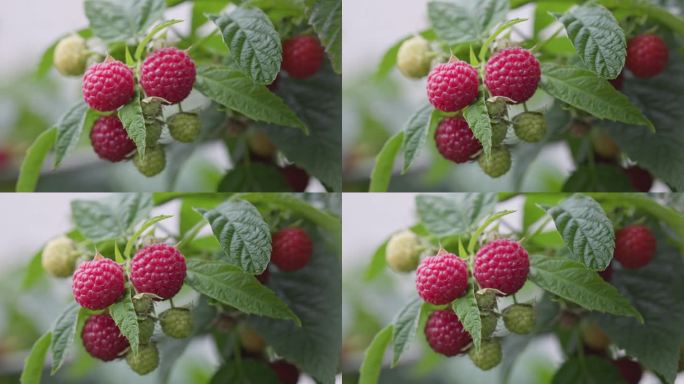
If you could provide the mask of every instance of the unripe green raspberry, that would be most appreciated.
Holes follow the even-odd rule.
[[[74,272],[76,261],[80,255],[76,248],[75,243],[70,239],[66,237],[59,237],[48,242],[43,250],[41,263],[44,269],[51,275],[55,277],[64,278],[68,277]]]
[[[484,339],[490,338],[496,328],[498,321],[497,315],[490,311],[486,311],[481,313],[481,322],[482,326],[481,330],[481,334]]]
[[[494,289],[481,289],[475,293],[475,297],[477,302],[478,307],[481,311],[485,311],[494,309],[497,305],[496,292]]]
[[[164,149],[161,147],[155,147],[151,148],[148,148],[143,159],[137,152],[133,160],[136,167],[144,176],[151,177],[156,175],[164,170],[166,164],[165,153]]]
[[[493,339],[489,340],[482,340],[480,349],[476,349],[475,346],[471,347],[468,354],[472,362],[479,368],[484,371],[490,370],[500,364],[502,357],[502,350],[500,342],[498,339]]]
[[[147,344],[154,333],[155,323],[154,319],[150,317],[146,317],[138,321],[139,331],[139,340],[141,344]]]
[[[531,305],[523,304],[515,304],[510,306],[504,310],[503,315],[504,325],[510,332],[518,334],[527,334],[533,331],[535,326],[536,320],[535,310]]]
[[[141,297],[135,297],[132,299],[135,311],[137,315],[142,316],[149,314],[153,308],[153,301],[151,297],[141,295]]]
[[[511,156],[509,150],[503,146],[498,147],[492,147],[490,157],[487,157],[483,152],[479,158],[479,165],[486,174],[493,178],[499,177],[507,173],[511,167]]]
[[[508,122],[501,120],[498,121],[492,120],[492,145],[497,146],[501,144],[505,138],[507,134],[508,130]]]
[[[201,125],[198,115],[193,113],[186,113],[184,112],[171,116],[167,122],[171,136],[179,142],[188,143],[192,142],[199,136]]]
[[[420,255],[424,249],[419,237],[409,230],[406,230],[395,234],[388,241],[385,254],[388,265],[394,270],[398,272],[409,272],[415,270],[419,263]]]
[[[136,356],[131,349],[126,355],[126,360],[129,366],[132,370],[140,375],[145,375],[155,370],[159,364],[159,353],[155,344],[151,344],[147,345],[140,345],[138,349],[138,353]]]
[[[148,148],[155,147],[159,140],[161,136],[163,125],[159,120],[153,118],[153,119],[145,119],[146,137],[146,143]]]
[[[505,118],[507,115],[507,106],[506,99],[501,97],[494,97],[487,100],[486,103],[487,110],[490,117],[493,120]]]
[[[162,113],[162,109],[161,100],[158,98],[146,98],[141,103],[143,114],[146,119],[153,119],[159,117]]]
[[[189,310],[182,308],[172,308],[163,312],[159,317],[160,324],[163,332],[168,336],[179,339],[189,337],[192,333],[193,328],[192,321],[192,316]]]
[[[420,78],[424,77],[429,73],[432,59],[434,56],[430,48],[430,43],[420,36],[416,36],[403,42],[397,54],[397,67],[404,76],[411,78]]]
[[[547,124],[543,114],[536,112],[525,112],[518,115],[513,118],[513,124],[516,136],[522,140],[528,142],[539,142],[545,137],[547,129]]]
[[[256,131],[248,136],[247,141],[249,147],[252,152],[257,155],[267,158],[271,158],[277,154],[277,148],[265,133],[260,131]]]
[[[85,72],[86,64],[89,54],[86,44],[86,41],[80,36],[75,34],[64,38],[59,41],[55,48],[53,58],[53,63],[56,69],[62,74],[66,76],[80,76]]]
[[[238,331],[241,346],[246,350],[250,352],[257,353],[261,353],[266,347],[266,342],[255,330],[248,326],[244,325]]]
[[[592,137],[592,142],[595,152],[599,155],[605,158],[610,159],[615,159],[619,157],[621,151],[618,145],[611,137],[604,133],[600,132]]]

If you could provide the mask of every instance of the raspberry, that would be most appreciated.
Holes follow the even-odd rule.
[[[397,67],[404,76],[411,78],[423,78],[429,73],[432,59],[434,55],[430,48],[430,43],[420,36],[415,36],[403,42],[400,47],[397,54]]]
[[[136,149],[135,143],[130,139],[121,122],[117,116],[104,116],[97,119],[93,126],[90,136],[93,148],[97,155],[102,159],[114,162],[122,161],[129,154]]]
[[[261,131],[256,131],[247,137],[247,143],[251,152],[256,155],[261,157],[270,159],[274,157],[277,152],[277,148],[271,141],[267,135]]]
[[[475,293],[475,297],[477,302],[478,308],[482,311],[486,311],[491,310],[497,307],[496,290],[492,289],[482,289]]]
[[[66,237],[59,237],[48,242],[43,249],[41,262],[44,269],[51,275],[55,277],[64,278],[69,276],[74,272],[76,261],[80,255],[73,241]]]
[[[150,344],[148,345],[140,345],[138,349],[138,353],[136,356],[131,349],[126,355],[126,361],[132,370],[140,375],[145,375],[155,370],[159,364],[159,353],[155,344]]]
[[[256,331],[251,328],[247,326],[244,326],[239,329],[238,334],[242,348],[249,352],[256,353],[263,352],[266,347],[266,342]]]
[[[468,161],[477,153],[482,149],[482,145],[475,137],[472,131],[465,120],[461,117],[450,117],[442,120],[439,124],[435,132],[435,141],[438,150],[443,157],[456,163],[464,163]]]
[[[82,90],[86,103],[93,109],[103,112],[113,111],[126,104],[133,98],[135,84],[134,75],[131,69],[127,67],[124,63],[115,60],[112,60],[94,65],[87,70],[83,79]]]
[[[496,120],[505,118],[507,115],[507,109],[506,98],[497,97],[493,97],[486,101],[486,105],[488,113],[491,119]]]
[[[180,308],[170,308],[162,313],[159,317],[160,324],[163,332],[168,336],[179,339],[186,338],[191,335],[193,330],[192,315],[188,309]]]
[[[308,234],[303,229],[296,227],[284,228],[276,232],[272,237],[272,247],[271,262],[284,271],[293,271],[298,270],[306,266],[309,262],[312,256],[313,250],[313,244]]]
[[[606,281],[610,281],[612,279],[613,269],[612,263],[608,265],[605,270],[601,271],[598,272],[602,279]]]
[[[424,258],[417,270],[416,277],[416,288],[421,298],[426,302],[437,305],[447,304],[464,294],[467,288],[468,280],[468,275],[467,266],[464,260],[453,254],[445,252],[441,252],[436,256]]]
[[[618,145],[607,134],[603,133],[599,133],[592,137],[592,142],[595,152],[602,157],[608,160],[616,159],[620,154],[620,149]]]
[[[193,113],[179,113],[169,118],[167,123],[171,136],[178,141],[184,143],[189,143],[195,141],[199,134],[201,129],[201,124],[198,115]]]
[[[485,66],[485,84],[493,96],[503,96],[511,99],[516,103],[522,103],[528,100],[534,95],[541,77],[540,62],[528,51],[521,48],[509,48],[500,51],[493,55]]]
[[[525,284],[529,270],[529,259],[527,251],[517,242],[509,239],[497,239],[485,245],[477,252],[474,263],[473,274],[481,288],[493,288],[500,291],[505,295],[515,294]]]
[[[295,192],[305,192],[308,187],[310,181],[310,177],[308,173],[303,169],[292,164],[286,166],[279,169],[281,173],[284,177],[287,183],[291,188]]]
[[[533,331],[535,326],[536,320],[535,310],[532,306],[524,304],[514,304],[504,310],[503,315],[504,325],[510,332],[518,334],[527,334]]]
[[[162,130],[162,123],[158,120],[154,118],[145,120],[146,136],[146,144],[148,148],[156,146],[161,136]]]
[[[146,295],[141,295],[142,297],[137,296],[132,299],[134,307],[136,314],[141,315],[146,315],[150,313],[154,308],[153,301],[150,296]]]
[[[591,350],[596,352],[600,352],[604,351],[608,348],[610,344],[610,340],[608,336],[597,324],[592,322],[583,326],[581,330],[581,335],[584,345]]]
[[[160,173],[164,170],[166,163],[165,150],[161,147],[154,147],[148,149],[145,154],[145,158],[141,157],[139,153],[136,154],[133,160],[134,164],[140,173],[147,177],[152,177]]]
[[[518,115],[513,118],[513,124],[516,136],[522,140],[528,142],[539,142],[545,137],[547,129],[547,124],[543,114],[535,112],[525,112]]]
[[[655,255],[656,249],[656,239],[647,227],[640,225],[630,225],[619,230],[616,234],[614,257],[617,261],[621,263],[623,267],[632,269],[644,267],[645,265],[649,264]]]
[[[627,168],[624,171],[628,177],[631,184],[635,189],[636,191],[643,192],[649,192],[653,185],[654,180],[652,175],[646,170],[635,165]]]
[[[140,76],[140,83],[145,93],[148,97],[153,96],[161,98],[172,104],[178,103],[184,100],[190,93],[195,82],[196,70],[194,62],[185,52],[173,47],[169,47],[154,52],[145,59],[141,67]]]
[[[643,370],[641,365],[637,362],[625,357],[619,359],[611,361],[611,365],[612,364],[617,367],[621,375],[625,380],[629,384],[638,384],[641,380],[643,374]]]
[[[139,340],[141,344],[147,344],[154,333],[155,323],[154,319],[150,317],[146,317],[138,321],[139,331]]]
[[[300,373],[297,367],[289,363],[284,360],[281,360],[270,363],[270,366],[277,375],[279,384],[297,384],[299,380]]]
[[[398,272],[409,272],[416,269],[420,260],[420,255],[424,248],[419,237],[409,230],[406,230],[395,234],[390,238],[387,244],[385,254],[388,265],[394,270]]]
[[[461,353],[472,341],[471,337],[465,330],[457,315],[451,310],[436,310],[427,319],[424,331],[427,341],[432,349],[436,352],[448,356],[454,356]]]
[[[53,63],[55,67],[62,75],[69,76],[79,76],[83,74],[85,70],[87,60],[89,55],[85,40],[80,36],[75,34],[64,38],[59,41],[55,48],[53,58]]]
[[[617,90],[622,90],[624,83],[624,72],[621,72],[615,79],[609,80],[608,80],[611,85]]]
[[[496,328],[498,321],[497,315],[490,311],[485,311],[481,313],[481,326],[482,324],[481,332],[481,336],[485,339],[490,338]]]
[[[455,112],[460,110],[474,102],[478,95],[478,88],[479,84],[477,70],[467,63],[459,60],[454,60],[444,64],[440,64],[433,68],[428,77],[427,88],[428,97],[431,104],[436,108],[444,112]]]
[[[153,244],[142,249],[137,252],[131,263],[130,280],[138,293],[152,293],[164,299],[170,299],[181,289],[186,273],[186,264],[184,256],[174,247],[164,244]]]
[[[511,167],[511,156],[509,150],[504,146],[497,147],[492,147],[489,158],[484,154],[480,155],[479,160],[479,164],[484,173],[493,178],[497,178],[507,173]]]
[[[74,273],[73,278],[72,291],[76,301],[83,307],[93,310],[103,309],[114,303],[124,292],[125,288],[125,282],[123,268],[115,262],[98,255],[93,261],[88,261],[81,264]]]
[[[280,74],[278,74],[272,83],[271,83],[267,85],[267,89],[272,92],[276,92],[279,89],[280,85]]]
[[[490,340],[484,340],[481,342],[480,349],[476,349],[473,345],[469,352],[469,356],[474,365],[484,371],[490,370],[500,364],[502,357],[502,350],[500,342],[497,338]]]
[[[508,130],[508,123],[505,121],[492,121],[492,145],[499,145],[503,142],[506,137]]]
[[[281,68],[293,78],[304,79],[311,77],[321,68],[324,58],[324,51],[319,41],[314,36],[296,36],[286,40],[283,44],[283,56]]]
[[[627,46],[627,54],[625,66],[637,77],[642,78],[648,78],[656,76],[662,73],[667,66],[669,58],[669,52],[667,46],[660,36],[650,34],[643,34],[635,37],[629,40]]]
[[[129,345],[128,341],[121,333],[111,316],[105,314],[100,315],[95,315],[91,316],[86,320],[81,334],[84,347],[89,354],[94,357],[106,361],[111,361],[118,357]]]
[[[153,119],[158,117],[162,115],[161,99],[157,98],[148,98],[143,100],[141,104],[142,109],[145,119]]]
[[[269,280],[270,276],[270,273],[268,267],[260,274],[255,276],[258,281],[262,284],[267,284]]]

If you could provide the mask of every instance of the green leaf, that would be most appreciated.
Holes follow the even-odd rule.
[[[85,0],[85,13],[95,36],[99,37],[107,42],[124,41],[139,36],[149,27],[161,18],[165,9],[165,4],[164,0]]]
[[[465,295],[457,300],[453,302],[452,306],[454,311],[463,325],[464,329],[470,334],[473,340],[474,347],[479,350],[482,338],[482,325],[480,311],[478,307],[474,292],[474,285],[471,284]]]
[[[68,350],[74,340],[78,324],[79,313],[82,312],[79,304],[73,301],[62,313],[57,319],[53,327],[52,332],[53,336],[50,344],[50,348],[52,356],[51,374],[54,375],[61,367],[67,356]]]
[[[109,312],[122,334],[128,341],[134,354],[137,355],[139,343],[139,329],[136,312],[131,297],[131,292],[127,290],[122,299],[109,306]]]
[[[76,226],[84,236],[93,242],[125,238],[133,226],[148,215],[152,207],[151,196],[147,194],[118,194],[101,201],[77,200],[71,201],[71,213],[72,219]]]
[[[54,148],[55,152],[54,166],[58,167],[65,156],[76,148],[82,132],[85,126],[88,107],[83,100],[79,100],[76,104],[71,107],[60,119],[57,124],[57,136]]]
[[[118,111],[118,115],[128,135],[135,143],[137,148],[137,152],[143,157],[145,156],[146,148],[146,136],[147,132],[145,126],[145,122],[140,101],[140,91],[136,89],[135,95],[132,100]]]
[[[293,191],[287,183],[282,173],[273,165],[257,163],[248,164],[238,164],[226,173],[219,184],[217,192],[282,192]]]
[[[489,216],[477,229],[471,237],[468,244],[467,253],[461,252],[462,256],[468,254],[468,255],[473,254],[477,241],[486,228],[495,221],[503,217],[516,212],[511,210],[505,210],[503,211],[497,212]]]
[[[135,62],[139,62],[142,58],[145,48],[149,43],[158,33],[167,28],[175,24],[182,22],[182,20],[172,19],[173,20],[168,20],[161,23],[151,30],[147,35],[138,45],[135,52],[135,60],[129,60],[130,53],[128,50],[128,46],[126,46],[127,64],[132,66]]]
[[[124,258],[129,259],[131,255],[133,247],[137,239],[149,228],[153,225],[157,223],[167,219],[173,217],[172,215],[159,215],[149,219],[140,226],[140,227],[128,240],[124,250]]]
[[[42,249],[32,255],[31,260],[27,266],[21,286],[22,290],[27,290],[34,286],[40,279],[44,276],[45,272],[42,266]]]
[[[21,166],[18,180],[16,186],[16,192],[34,192],[39,178],[43,163],[48,153],[55,143],[57,136],[57,128],[53,127],[40,134],[27,150]]]
[[[612,261],[615,245],[615,235],[612,223],[600,205],[590,197],[579,195],[574,195],[561,203],[547,210],[548,214],[553,217],[557,229],[574,258],[589,268],[595,270],[604,270]]]
[[[210,261],[193,258],[187,260],[187,270],[186,283],[198,292],[222,303],[233,307],[247,314],[254,314],[279,319],[291,320],[300,327],[302,322],[297,315],[272,291],[260,283],[252,274],[244,272],[239,268],[221,261]]]
[[[587,164],[582,164],[575,170],[565,182],[562,189],[563,192],[615,192],[634,191],[634,188],[625,172],[623,170],[612,165],[604,164],[594,164],[593,168]]]
[[[428,103],[419,109],[409,120],[404,128],[404,138],[403,142],[404,154],[404,159],[403,174],[407,171],[419,154],[428,136],[430,129],[433,124],[432,122],[438,112]]]
[[[492,128],[490,119],[486,105],[485,93],[482,94],[475,103],[465,108],[463,115],[475,136],[482,144],[485,157],[486,156],[490,156],[492,144]]]
[[[385,352],[391,341],[393,333],[393,325],[388,325],[376,335],[364,354],[364,359],[360,368],[359,384],[373,384],[377,383],[381,373],[383,360]]]
[[[607,79],[615,79],[622,71],[624,67],[626,54],[626,40],[623,32],[613,14],[603,6],[592,4],[579,6],[557,18],[564,26],[577,52],[585,67],[591,70],[601,77]]]
[[[371,257],[371,261],[367,267],[364,273],[364,281],[368,282],[374,279],[380,275],[385,269],[387,265],[386,258],[386,248],[389,240],[385,240],[375,251]]]
[[[513,26],[528,20],[526,19],[517,18],[515,19],[509,20],[500,25],[487,39],[482,45],[479,54],[479,61],[484,62],[487,53],[491,45],[496,39],[499,35]],[[480,64],[477,60],[473,60],[474,53],[471,45],[471,65],[476,66]]]
[[[333,67],[336,73],[341,74],[342,68],[342,0],[318,0],[313,4],[309,21],[318,35],[319,39],[325,47],[327,53],[330,58]]]
[[[587,309],[623,316],[633,316],[643,323],[643,317],[630,303],[626,298],[621,295],[614,286],[606,282],[595,272],[576,261],[560,257],[550,257],[539,255],[530,255],[531,264],[529,278],[533,282],[540,287],[560,297],[573,302]]]
[[[195,88],[209,98],[226,107],[257,121],[261,121],[288,127],[298,128],[307,133],[307,127],[293,111],[277,96],[269,91],[265,86],[256,84],[239,70],[235,68],[223,66],[198,66]]]
[[[562,101],[591,114],[598,118],[645,126],[655,132],[655,129],[652,122],[646,118],[638,108],[631,104],[625,95],[615,89],[611,84],[597,76],[592,71],[570,66],[562,66],[552,63],[543,63],[542,70],[541,87],[552,96]]]
[[[229,0],[207,0],[205,1],[197,1],[193,2],[192,6],[191,29],[192,34],[195,35],[197,30],[202,26],[207,23],[207,17],[204,15],[219,13],[232,2]]]
[[[675,14],[669,10],[642,0],[600,0],[599,2],[608,7],[617,9],[621,12],[625,12],[629,15],[640,16],[638,17],[646,16],[650,19],[658,22],[668,27],[681,35],[684,35],[684,18]]]
[[[210,224],[214,235],[219,241],[229,263],[237,266],[247,272],[254,274],[261,274],[266,268],[270,260],[271,250],[271,238],[269,226],[263,219],[257,209],[250,203],[244,200],[230,200],[209,211],[197,209]]]
[[[556,20],[553,16],[554,13],[563,13],[573,6],[573,2],[565,0],[560,0],[555,2],[550,2],[538,3],[535,7],[533,21],[534,19],[534,33],[535,37],[539,37],[540,32],[551,24]]]
[[[30,352],[24,362],[24,366],[21,374],[20,381],[21,384],[40,384],[45,360],[52,337],[52,333],[48,332],[40,337],[33,345]]]
[[[572,357],[565,361],[553,377],[552,384],[584,384],[607,383],[626,383],[617,367],[604,358],[599,356],[585,355],[581,361],[579,357]]]
[[[436,1],[428,2],[428,16],[433,27],[440,39],[445,41],[450,45],[476,41],[487,37],[488,33],[495,25],[504,20],[509,8],[508,0],[488,0],[474,1],[466,0]]]
[[[428,195],[420,195],[416,197],[416,204],[418,215],[429,233],[439,237],[465,234],[476,228],[478,223],[486,217],[491,214],[495,207],[497,199],[495,194],[489,193],[468,193],[448,196]]]
[[[261,84],[269,84],[274,81],[280,70],[282,59],[282,49],[280,37],[267,15],[261,10],[257,8],[244,8],[239,6],[228,14],[206,16],[220,29],[225,44],[230,50],[231,56],[245,74],[249,75],[254,82]]]
[[[404,138],[404,131],[400,131],[391,137],[383,146],[376,158],[375,165],[372,171],[369,192],[387,192],[388,190],[394,167],[394,162],[398,153],[402,146]]]
[[[402,353],[406,350],[415,336],[420,318],[421,311],[424,307],[422,298],[415,298],[406,305],[397,315],[393,322],[393,331],[392,336],[393,350],[392,368],[396,366]]]

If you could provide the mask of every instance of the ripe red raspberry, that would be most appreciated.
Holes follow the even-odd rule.
[[[518,103],[523,103],[532,97],[536,90],[541,77],[540,63],[529,51],[521,48],[509,48],[498,52],[491,57],[485,68],[485,82],[487,87],[493,96],[503,96],[511,99]]]
[[[502,292],[506,295],[514,294],[525,284],[529,270],[529,257],[527,252],[518,242],[508,239],[499,239],[488,243],[477,252],[474,263],[474,276],[481,288],[493,288]]]
[[[642,192],[649,192],[653,185],[654,180],[652,175],[646,170],[637,166],[631,166],[627,168],[626,167],[625,172],[629,179],[631,184],[637,191]]]
[[[429,315],[424,330],[427,341],[435,352],[448,356],[454,356],[464,351],[465,347],[469,345],[472,340],[470,335],[465,330],[457,315],[451,310],[438,310]]]
[[[669,58],[669,52],[667,46],[660,36],[650,34],[646,34],[637,36],[629,40],[627,46],[627,54],[625,66],[637,77],[644,78],[648,78],[656,76],[663,72],[667,66]]]
[[[624,72],[621,72],[616,79],[609,80],[609,82],[616,90],[620,90],[623,88],[624,80]]]
[[[186,264],[184,256],[174,247],[164,244],[153,244],[142,249],[137,252],[131,263],[131,273],[130,278],[133,285],[139,293],[152,293],[166,299],[170,299],[181,289],[186,273]]]
[[[464,163],[468,161],[482,149],[482,145],[475,137],[467,122],[461,117],[450,117],[442,120],[439,124],[435,132],[435,141],[438,150],[443,157],[456,163]]]
[[[324,50],[317,38],[310,36],[296,36],[286,40],[283,44],[283,56],[281,68],[293,78],[304,79],[311,77],[319,70],[322,65],[324,58]]]
[[[276,232],[272,237],[272,247],[271,262],[284,271],[294,271],[305,267],[310,261],[313,251],[313,244],[308,234],[303,229],[296,227],[284,228]]]
[[[194,62],[185,52],[173,47],[169,47],[154,52],[147,57],[141,66],[140,84],[148,97],[154,96],[162,98],[172,104],[178,103],[185,99],[190,93],[195,82],[196,70]]]
[[[431,304],[440,305],[449,303],[463,295],[467,288],[468,278],[467,266],[464,260],[451,253],[443,252],[435,256],[425,258],[418,267],[416,274],[416,287],[419,294],[422,299]]]
[[[638,384],[641,380],[643,374],[643,370],[641,366],[638,362],[631,360],[626,357],[611,361],[612,364],[617,367],[621,375],[625,380],[629,384]]]
[[[274,362],[270,363],[271,368],[273,369],[278,377],[278,384],[296,384],[299,380],[300,373],[297,367],[291,364],[284,360],[279,360]]]
[[[119,162],[126,158],[126,156],[136,149],[136,145],[130,138],[124,128],[122,123],[117,116],[104,116],[97,119],[93,126],[90,136],[93,149],[100,158],[113,162]]]
[[[615,259],[621,263],[623,267],[632,269],[642,267],[650,263],[655,255],[656,247],[656,239],[647,227],[640,225],[630,225],[623,228],[616,233],[615,248],[614,255]]]
[[[308,186],[310,181],[310,177],[308,173],[303,169],[292,164],[287,166],[280,168],[280,172],[284,177],[287,184],[291,187],[294,192],[305,192]]]
[[[115,262],[98,255],[94,260],[85,262],[78,267],[73,276],[72,291],[76,301],[83,307],[93,310],[103,309],[114,303],[124,292],[125,284],[123,268]]]
[[[467,63],[459,60],[454,60],[447,63],[437,65],[433,68],[428,77],[427,86],[428,97],[431,104],[436,108],[445,112],[455,112],[460,110],[474,102],[478,95],[478,89],[479,83],[477,70]]]
[[[107,314],[90,316],[86,321],[83,328],[82,333],[83,344],[87,352],[94,357],[106,361],[111,361],[118,357],[129,345],[128,341],[121,333],[114,320]]]
[[[95,65],[89,68],[86,72],[83,79],[82,90],[86,103],[93,109],[104,112],[113,111],[124,105],[130,101],[134,95],[134,89],[135,83],[133,71],[123,63],[115,60],[109,60]]]

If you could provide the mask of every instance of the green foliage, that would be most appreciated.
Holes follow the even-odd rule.
[[[71,205],[72,220],[81,233],[92,242],[98,242],[106,240],[122,239],[126,236],[134,225],[147,216],[152,207],[151,195],[147,194],[119,194],[103,201],[81,200],[74,200]]]

